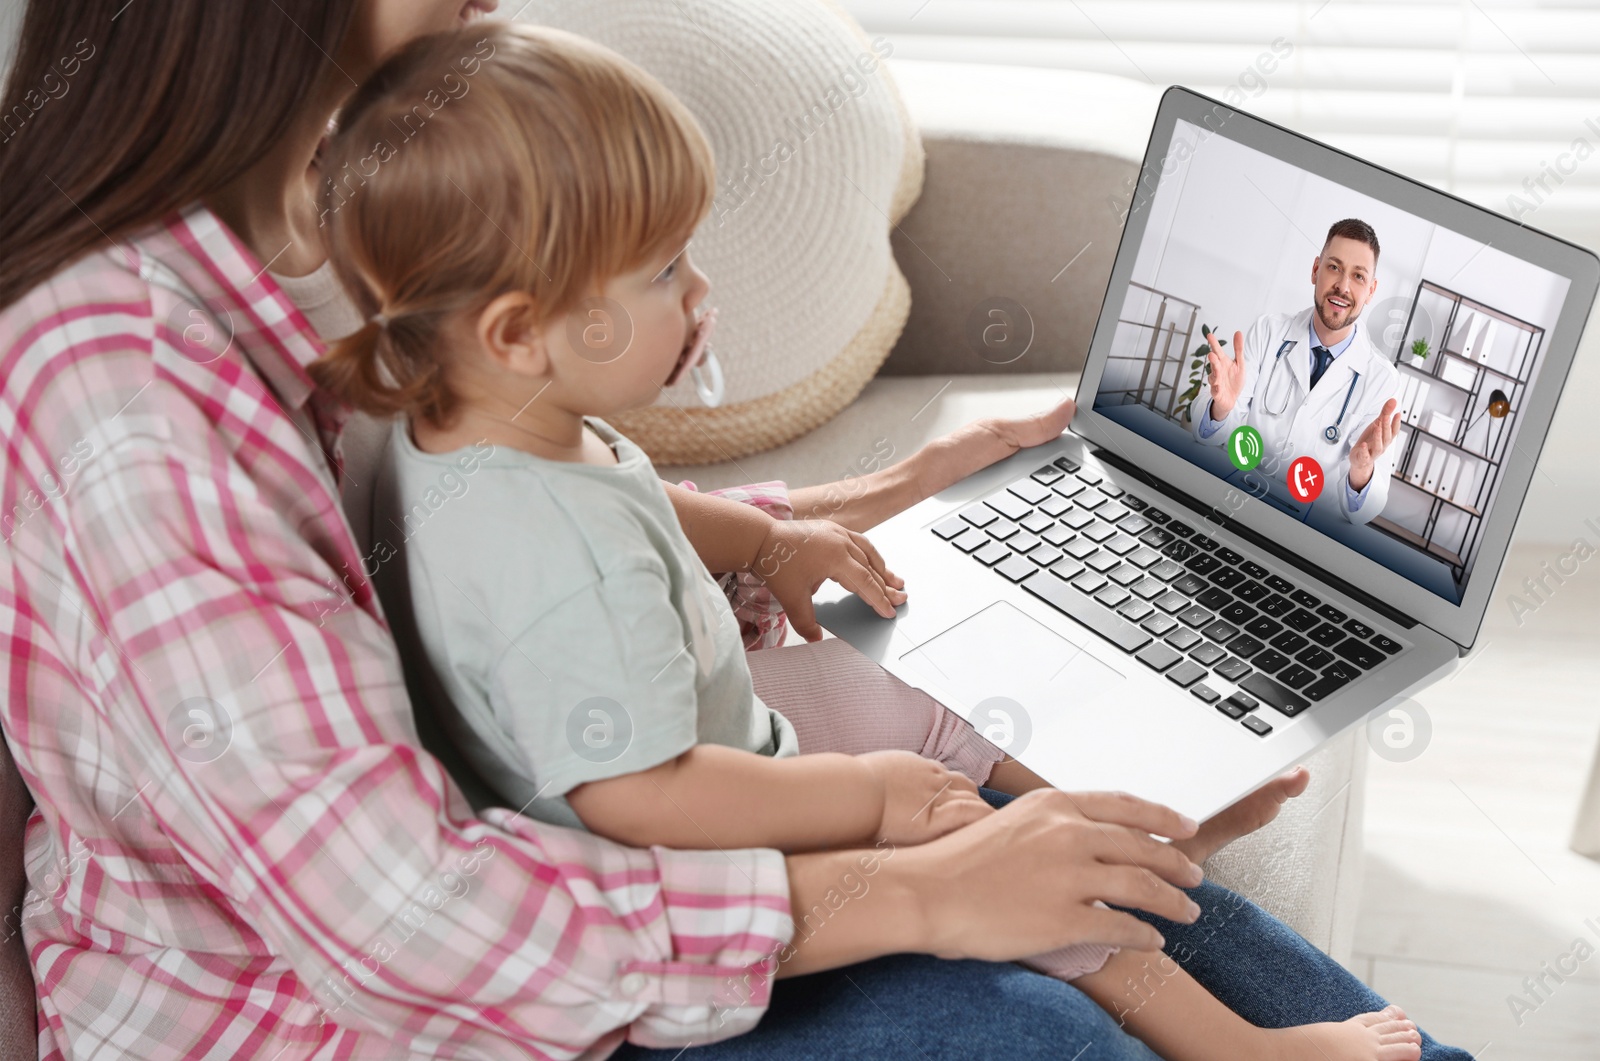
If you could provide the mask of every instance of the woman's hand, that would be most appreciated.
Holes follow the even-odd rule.
[[[827,519],[856,531],[864,531],[977,471],[1022,449],[1049,442],[1063,433],[1074,415],[1075,403],[1070,397],[1048,410],[1022,418],[982,418],[930,442],[904,461],[846,482],[790,490],[790,499],[796,519]]]
[[[892,750],[862,754],[856,758],[866,764],[883,787],[883,811],[877,838],[896,844],[916,845],[928,842],[994,813],[994,809],[979,796],[977,786],[967,777],[909,751]]]
[[[862,535],[830,520],[773,520],[750,568],[762,579],[784,609],[792,628],[808,641],[819,641],[824,633],[815,618],[812,596],[824,581],[830,578],[860,597],[883,618],[894,618],[894,608],[907,600],[903,581],[887,568],[874,546]]]

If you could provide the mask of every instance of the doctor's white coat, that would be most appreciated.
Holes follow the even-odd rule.
[[[1205,444],[1223,446],[1236,427],[1247,423],[1261,433],[1265,450],[1257,473],[1271,479],[1283,479],[1297,456],[1310,455],[1321,465],[1327,478],[1320,503],[1333,503],[1351,523],[1366,524],[1384,509],[1399,442],[1393,442],[1377,457],[1368,491],[1359,508],[1351,512],[1347,492],[1350,449],[1390,398],[1399,398],[1399,374],[1394,365],[1371,345],[1361,322],[1350,345],[1332,362],[1315,388],[1309,388],[1311,361],[1309,333],[1311,306],[1295,314],[1263,314],[1244,333],[1245,374],[1238,402],[1209,437],[1199,434],[1212,400],[1208,380],[1204,381],[1190,412],[1195,438]],[[1338,443],[1329,443],[1324,436],[1325,429],[1336,422],[1354,371],[1361,373],[1341,425]],[[1284,340],[1296,340],[1273,374],[1273,358]],[[1226,357],[1235,354],[1226,346],[1222,347]],[[1270,374],[1270,394],[1265,393]]]

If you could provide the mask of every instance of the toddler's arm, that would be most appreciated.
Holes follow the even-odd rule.
[[[865,845],[879,839],[915,844],[936,838],[991,812],[969,779],[909,752],[878,752],[860,756],[826,753],[774,758],[717,745],[701,744],[651,769],[576,786],[566,794],[569,804],[588,830],[635,848],[656,845],[682,849],[767,847],[792,852]]]

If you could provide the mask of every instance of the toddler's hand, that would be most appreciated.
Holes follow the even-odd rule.
[[[824,580],[831,579],[855,593],[885,619],[894,617],[894,608],[907,600],[903,580],[889,571],[874,546],[862,535],[829,520],[776,520],[759,550],[751,569],[761,577],[785,611],[791,626],[809,642],[822,639],[822,630],[816,621],[811,598]]]
[[[936,762],[907,751],[881,751],[859,756],[880,779],[884,790],[884,807],[878,838],[898,844],[921,844],[945,835],[992,813],[993,809],[979,796],[976,785],[968,778]]]

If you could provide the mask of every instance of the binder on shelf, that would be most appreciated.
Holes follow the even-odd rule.
[[[1402,423],[1410,423],[1410,414],[1420,380],[1416,375],[1409,373],[1403,373],[1398,401],[1398,409]]]
[[[1475,359],[1481,364],[1489,364],[1490,362],[1499,323],[1499,319],[1489,318],[1485,324],[1479,337],[1474,347]]]
[[[1418,379],[1417,385],[1405,423],[1414,427],[1418,425],[1422,409],[1426,403],[1431,384],[1427,380]]]
[[[1431,493],[1437,493],[1443,474],[1445,464],[1446,452],[1442,446],[1432,448],[1431,458],[1427,467],[1423,483],[1423,489]]]
[[[1460,317],[1452,334],[1449,338],[1454,341],[1454,351],[1464,356],[1470,356],[1469,352],[1473,329],[1476,324],[1476,314],[1470,310],[1465,310]]]
[[[1423,485],[1428,465],[1431,459],[1434,449],[1433,444],[1427,438],[1419,441],[1407,478],[1409,482],[1419,487]]]
[[[1460,474],[1455,484],[1451,500],[1457,504],[1470,506],[1475,504],[1476,476],[1477,462],[1473,460],[1465,460],[1462,464]]]
[[[1452,452],[1447,454],[1445,461],[1442,477],[1436,488],[1437,492],[1443,497],[1452,498],[1462,462],[1458,454]]]
[[[1391,443],[1392,451],[1396,456],[1397,463],[1400,458],[1405,454],[1407,445],[1409,441],[1409,431],[1401,427],[1396,433],[1395,437]]]

